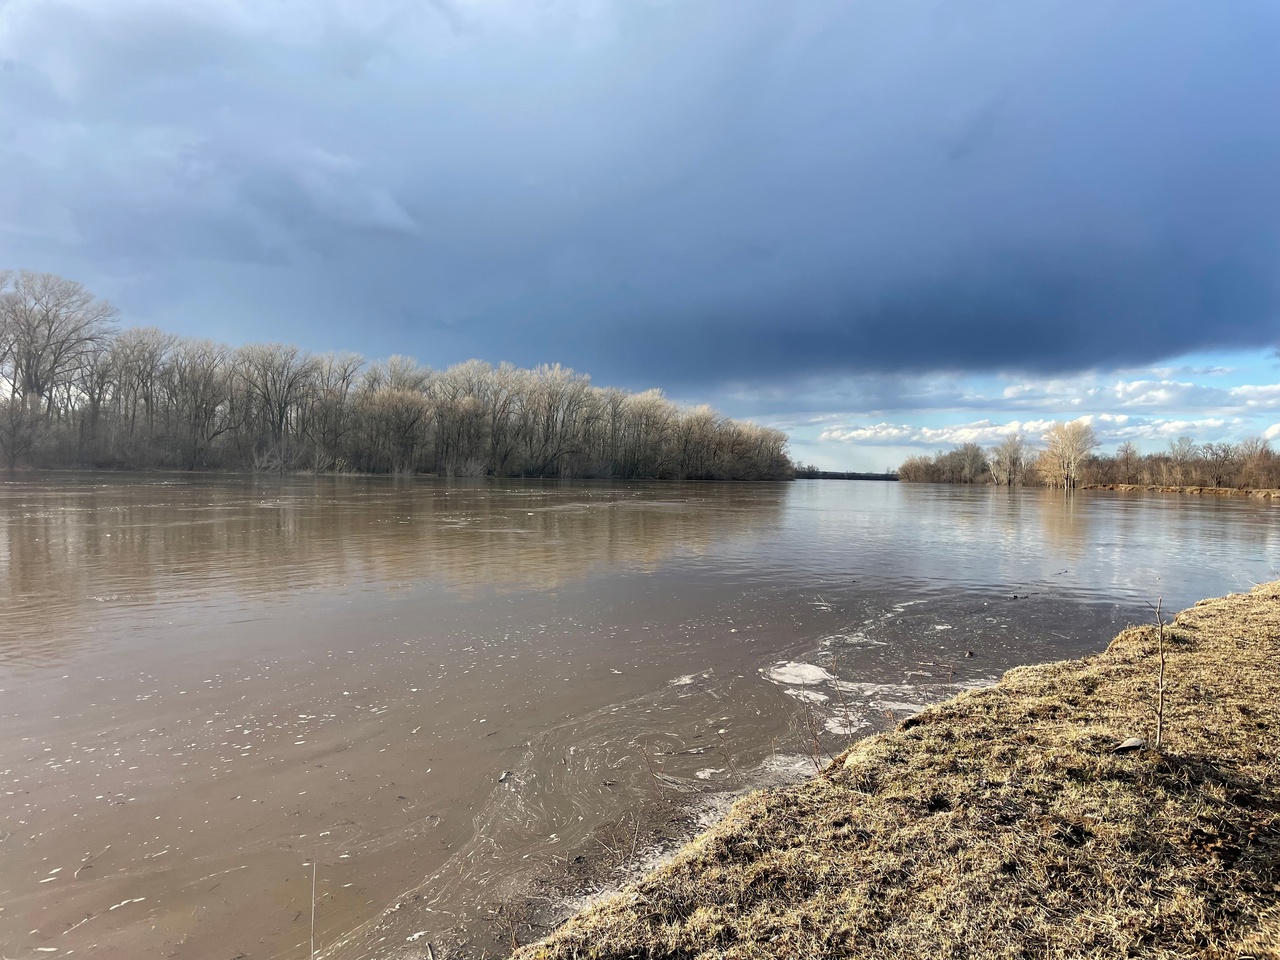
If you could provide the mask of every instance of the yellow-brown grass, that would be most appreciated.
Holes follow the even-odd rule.
[[[856,745],[810,783],[750,795],[667,865],[567,922],[545,941],[517,951],[518,960],[794,957],[955,958],[1280,957],[1280,682],[1280,585],[1279,581],[1243,594],[1203,602],[1179,615],[1167,631],[1168,689],[1163,751],[1112,752],[1128,736],[1152,737],[1156,691],[1156,628],[1128,628],[1095,658],[1012,670],[994,687],[958,697]]]

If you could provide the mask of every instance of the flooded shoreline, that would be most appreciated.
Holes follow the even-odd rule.
[[[1274,847],[1280,833],[1274,741],[1267,734],[1280,722],[1274,664],[1280,645],[1279,581],[1225,597],[1208,599],[1156,623],[1125,629],[1097,656],[1012,669],[995,685],[949,699],[851,747],[806,781],[746,797],[657,869],[593,903],[516,957],[532,960],[658,956],[828,956],[914,958],[929,956],[1043,954],[1066,945],[1071,955],[1099,958],[1132,955],[1274,957],[1280,944]]]
[[[730,794],[773,776],[800,776],[815,737],[824,752],[1020,663],[1085,654],[1142,613],[1147,580],[1175,603],[1225,590],[1205,580],[1251,576],[1255,570],[1168,561],[1169,550],[1254,557],[1257,571],[1279,562],[1272,527],[1246,503],[1211,503],[1181,512],[1098,499],[1071,508],[1032,493],[1011,501],[840,481],[771,485],[456,484],[206,478],[139,482],[112,478],[0,485],[0,779],[8,807],[0,850],[0,944],[9,958],[68,955],[304,957],[310,952],[310,866],[317,868],[316,946],[327,957],[362,957],[420,932],[441,943],[510,933],[487,909],[554,869],[570,874],[589,848],[607,863],[608,829],[632,829],[636,811]],[[367,936],[400,901],[379,941]]]

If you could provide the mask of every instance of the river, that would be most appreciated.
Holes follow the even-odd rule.
[[[0,949],[6,957],[306,958],[393,956],[429,943],[491,950],[537,932],[504,905],[598,857],[604,883],[652,855],[657,833],[641,814],[659,804],[711,811],[740,789],[810,774],[815,761],[956,691],[989,683],[1014,665],[1098,651],[1122,625],[1151,619],[1150,602],[1171,610],[1278,576],[1280,507],[1249,500],[821,481],[772,484],[491,483],[330,478],[278,478],[62,475],[0,484]]]

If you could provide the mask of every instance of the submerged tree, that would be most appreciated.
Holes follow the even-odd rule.
[[[1029,449],[1024,436],[1018,432],[1007,437],[998,445],[991,450],[989,457],[990,469],[995,484],[1010,487],[1022,483],[1027,465]]]
[[[1086,420],[1054,423],[1042,437],[1046,447],[1046,464],[1050,472],[1050,484],[1072,490],[1078,485],[1081,463],[1100,445],[1091,426]]]

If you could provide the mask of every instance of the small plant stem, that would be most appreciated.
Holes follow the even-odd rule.
[[[1158,662],[1157,685],[1157,700],[1155,709],[1156,723],[1154,738],[1154,749],[1158,750],[1162,749],[1163,737],[1163,725],[1166,702],[1166,668],[1165,623],[1162,613],[1162,598],[1158,598],[1157,604],[1153,606],[1148,602],[1148,606],[1153,609],[1157,627],[1157,644]]]
[[[1166,692],[1165,683],[1166,671],[1165,624],[1161,613],[1162,597],[1157,606],[1159,670],[1158,677],[1158,693],[1155,747],[1158,751],[1162,748],[1163,726]]]

